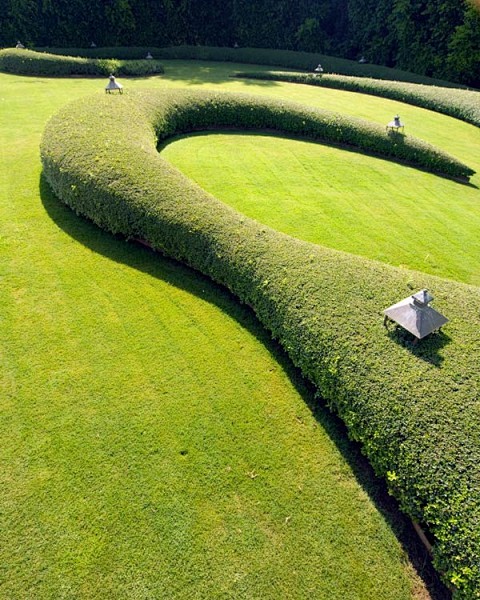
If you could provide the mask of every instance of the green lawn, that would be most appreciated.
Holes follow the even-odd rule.
[[[390,112],[408,113],[407,130],[450,152],[477,170],[469,186],[385,160],[326,146],[275,137],[226,133],[193,136],[172,142],[163,149],[163,155],[202,187],[241,212],[263,223],[296,237],[398,266],[403,266],[476,285],[480,284],[480,153],[480,131],[475,127],[429,111],[408,106],[398,107]],[[337,108],[381,123],[386,121],[385,109],[371,110],[383,100],[342,92]],[[329,100],[336,94],[327,94],[322,106],[336,108]],[[297,86],[293,92],[300,88],[300,99],[305,102],[306,86]],[[348,110],[343,95],[358,103]],[[359,103],[371,105],[359,107]]]
[[[102,232],[60,204],[40,180],[39,142],[46,120],[70,99],[102,90],[105,81],[73,79],[52,80],[0,75],[0,357],[2,366],[0,384],[0,598],[34,598],[236,598],[421,599],[430,597],[406,554],[419,554],[406,524],[387,501],[355,447],[347,442],[342,428],[315,400],[277,346],[270,341],[250,312],[227,293],[185,267]],[[237,66],[170,62],[164,78],[123,81],[128,88],[196,85],[296,97],[296,87],[229,80],[227,74]],[[332,90],[302,89],[299,100],[317,105],[328,100],[342,110],[356,113],[365,98]],[[392,112],[392,101],[367,97],[362,110]],[[274,140],[286,155],[274,170],[286,170],[297,142]],[[474,137],[467,125],[459,123],[456,144]],[[321,146],[310,146],[301,152],[320,152]],[[264,218],[278,211],[272,202]],[[313,218],[303,216],[305,228]],[[433,597],[444,597],[439,587]]]

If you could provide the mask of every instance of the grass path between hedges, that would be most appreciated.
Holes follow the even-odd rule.
[[[342,427],[321,407],[311,410],[315,400],[279,349],[268,338],[249,311],[205,278],[178,264],[105,234],[63,207],[40,182],[39,141],[46,120],[69,100],[102,88],[102,80],[52,80],[0,75],[0,353],[1,367],[0,390],[0,598],[339,598],[378,599],[429,598],[425,584],[418,578],[399,540],[410,539],[410,529],[387,501],[355,447],[347,443]],[[199,86],[233,88],[227,75],[232,66],[169,63],[166,77],[124,82],[126,87]],[[234,82],[234,88],[265,92],[267,88]],[[268,92],[291,94],[286,89],[268,87]],[[406,547],[419,553],[411,539]]]
[[[186,137],[168,144],[161,154],[210,193],[246,215],[295,237],[362,256],[476,285],[480,285],[480,129],[448,117],[394,102],[390,113],[406,114],[407,132],[427,140],[456,156],[477,171],[469,186],[393,162],[335,148],[276,137],[246,134],[219,133]],[[374,99],[370,107],[370,97],[343,92],[337,100],[334,94],[319,94],[321,101],[312,94],[317,104],[382,123],[389,120],[381,99]],[[292,88],[292,99],[306,101],[306,85]]]
[[[478,189],[384,160],[357,153],[301,141],[256,135],[225,134],[200,135],[173,141],[161,154],[207,191],[252,218],[295,237],[369,258],[469,283],[480,284],[480,193]],[[480,132],[474,149],[480,157]]]

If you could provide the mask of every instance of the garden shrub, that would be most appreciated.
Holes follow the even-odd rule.
[[[83,58],[44,53],[23,49],[5,49],[0,51],[0,71],[22,75],[51,76],[64,76],[75,75],[94,76],[123,75],[142,76],[163,73],[163,67],[158,60],[129,60],[106,58]]]
[[[286,102],[248,97],[239,94],[235,96],[220,96],[221,100],[213,101],[209,95],[202,95],[195,99],[196,105],[187,102],[176,108],[175,119],[176,131],[191,131],[199,128],[218,127],[236,127],[242,129],[272,129],[293,135],[299,135],[336,144],[349,145],[365,151],[406,161],[431,171],[458,178],[465,179],[474,174],[473,170],[459,161],[429,144],[411,136],[404,136],[394,132],[386,133],[384,126],[325,110],[315,109]]]
[[[311,74],[272,71],[268,72],[237,72],[234,77],[251,79],[283,81],[351,91],[389,98],[431,110],[451,116],[480,127],[480,92],[424,85],[394,81],[389,81],[367,78],[353,77],[331,74],[324,74],[320,78]]]
[[[173,59],[230,62],[274,66],[311,71],[321,62],[326,72],[362,77],[402,81],[447,87],[464,88],[461,84],[454,83],[400,70],[373,64],[360,64],[355,61],[321,54],[275,49],[218,47],[181,45],[173,47],[117,47],[95,48],[45,48],[47,52],[58,54],[89,57],[104,58],[113,57],[121,59],[142,59],[150,51],[156,59]]]
[[[41,152],[44,175],[57,196],[79,214],[84,215],[108,231],[148,242],[152,247],[191,266],[229,288],[243,302],[249,305],[333,410],[345,421],[351,438],[359,441],[378,475],[384,477],[404,512],[427,525],[434,538],[434,562],[447,581],[456,585],[458,598],[471,599],[480,596],[480,351],[480,288],[397,268],[291,238],[242,215],[209,195],[167,162],[157,152],[158,141],[180,132],[231,125],[251,129],[275,129],[315,140],[336,134],[338,141],[375,145],[376,152],[386,148],[392,140],[367,124],[284,102],[237,95],[165,91],[145,91],[110,97],[98,94],[66,107],[48,123],[42,139]],[[439,309],[451,319],[444,330],[413,346],[396,330],[384,330],[382,309],[423,287],[432,290]]]

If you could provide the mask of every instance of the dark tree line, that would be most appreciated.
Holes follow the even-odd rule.
[[[356,59],[363,55],[370,61],[437,77],[452,79],[476,86],[480,85],[480,13],[471,0],[101,0],[0,0],[0,46],[12,46],[18,39],[30,46],[87,47],[93,41],[99,46],[164,46],[184,44],[231,46],[236,43],[242,46],[289,49],[325,53]]]

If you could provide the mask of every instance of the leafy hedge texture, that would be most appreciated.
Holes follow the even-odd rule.
[[[21,49],[5,49],[0,51],[0,71],[22,75],[52,76],[89,75],[93,76],[98,75],[107,76],[111,74],[139,76],[164,73],[164,68],[158,60],[124,60],[108,58],[83,58],[44,53]]]
[[[152,247],[189,265],[229,288],[241,301],[251,306],[267,329],[278,339],[295,363],[347,425],[351,438],[360,441],[378,475],[383,476],[405,512],[427,525],[435,538],[435,565],[457,588],[457,598],[480,598],[480,400],[480,331],[477,325],[480,312],[480,288],[396,268],[300,241],[275,231],[241,215],[199,188],[163,159],[157,152],[158,141],[181,132],[234,125],[250,129],[275,129],[315,140],[333,136],[364,148],[371,144],[378,151],[396,147],[389,137],[363,123],[293,104],[241,95],[154,91],[107,97],[99,94],[68,106],[49,122],[43,136],[41,151],[44,174],[57,196],[76,211],[110,232],[147,241]],[[396,330],[388,333],[382,326],[382,310],[422,286],[433,290],[439,309],[451,319],[444,333],[436,334],[411,347]]]
[[[397,100],[451,116],[480,127],[480,92],[475,91],[455,89],[394,81],[387,81],[368,78],[352,77],[333,74],[324,74],[320,77],[310,74],[272,71],[270,72],[237,72],[234,77],[253,79],[283,81],[325,87],[363,93]]]
[[[320,63],[329,72],[353,76],[402,81],[449,87],[464,88],[462,85],[409,72],[373,64],[361,64],[355,61],[331,56],[325,54],[258,48],[240,48],[201,46],[180,45],[180,46],[159,48],[145,47],[72,48],[44,48],[48,52],[67,55],[103,58],[114,57],[124,59],[142,59],[149,50],[156,59],[173,59],[230,62],[276,66],[311,71]]]

